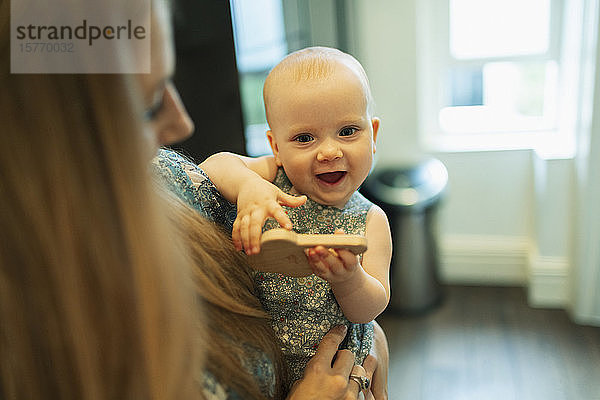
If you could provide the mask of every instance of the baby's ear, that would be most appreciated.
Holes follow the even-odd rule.
[[[380,124],[380,119],[376,117],[373,117],[371,120],[372,127],[373,131],[373,153],[375,153],[376,149],[376,141]]]
[[[268,130],[266,133],[268,140],[274,156],[275,157],[275,161],[278,167],[281,167],[282,165],[279,155],[278,147],[275,136],[271,130]]]

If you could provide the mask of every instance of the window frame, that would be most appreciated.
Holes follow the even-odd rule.
[[[534,148],[560,158],[571,157],[575,154],[575,129],[579,87],[578,73],[581,67],[580,62],[582,39],[583,0],[550,0],[550,35],[548,49],[544,54],[470,59],[455,59],[450,52],[449,28],[450,20],[449,14],[450,0],[420,0],[417,5],[417,44],[419,49],[417,63],[419,137],[424,147],[431,151],[472,151]],[[547,61],[554,60],[558,67],[557,111],[555,127],[549,130],[460,133],[451,133],[443,131],[439,121],[439,113],[445,106],[445,97],[443,77],[453,67],[464,65],[483,66],[486,62],[505,61]]]
[[[308,46],[319,45],[334,47],[346,46],[346,41],[344,19],[347,12],[345,5],[345,0],[320,0],[316,1],[294,0],[277,0],[281,2],[284,39],[286,48],[285,55]],[[246,151],[249,156],[258,156],[272,154],[265,133],[268,129],[263,107],[263,117],[261,122],[250,121],[250,117],[244,114],[244,133],[246,140]],[[242,98],[242,109],[245,113],[249,104],[245,101],[251,93],[245,92],[243,86],[249,77],[258,78],[264,80],[271,69],[278,61],[262,69],[256,69],[249,71],[239,71],[240,91]],[[236,2],[246,2],[251,5],[254,0],[229,0],[232,12],[236,46],[236,56],[238,56],[239,49],[237,44],[238,38],[234,28],[238,21],[243,22],[235,14]],[[259,93],[255,93],[255,98],[262,106],[262,89]]]

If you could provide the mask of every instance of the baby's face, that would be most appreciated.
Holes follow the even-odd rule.
[[[306,195],[318,203],[342,208],[367,176],[372,165],[379,120],[370,116],[368,112],[368,102],[364,87],[354,71],[340,64],[329,77],[295,82],[282,79],[274,85],[268,111],[271,130],[267,134],[277,161],[285,170],[296,191]]]

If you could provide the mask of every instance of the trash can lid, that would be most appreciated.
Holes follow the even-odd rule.
[[[414,166],[406,168],[392,168],[388,167],[373,171],[364,184],[364,188],[375,198],[391,206],[402,208],[416,208],[420,209],[428,207],[439,199],[447,185],[448,177],[447,169],[440,160],[432,158]]]

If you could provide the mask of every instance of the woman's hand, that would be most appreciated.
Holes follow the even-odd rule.
[[[346,332],[346,326],[338,326],[331,329],[323,338],[314,357],[310,360],[304,372],[304,377],[294,384],[287,399],[292,400],[351,400],[362,399],[373,400],[371,391],[361,392],[357,383],[349,378],[351,373],[367,377],[370,381],[377,366],[377,361],[371,356],[367,356],[364,366],[354,366],[354,355],[348,350],[338,350],[338,346],[344,339]]]
[[[306,196],[294,196],[287,194],[268,181],[261,179],[254,179],[245,183],[240,189],[237,199],[237,217],[233,225],[232,238],[234,244],[237,250],[244,250],[249,255],[258,253],[260,250],[260,240],[262,233],[262,228],[267,218],[272,217],[284,228],[290,230],[292,227],[291,221],[281,206],[296,207],[300,206],[306,202]]]

